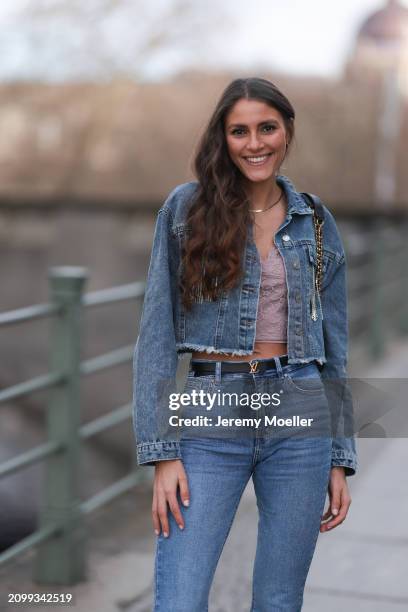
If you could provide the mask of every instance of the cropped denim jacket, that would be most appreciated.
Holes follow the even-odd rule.
[[[257,313],[261,279],[261,262],[253,235],[253,225],[249,224],[244,256],[244,274],[240,284],[228,291],[224,291],[216,301],[197,299],[191,311],[184,310],[178,288],[181,246],[186,233],[186,216],[191,197],[197,187],[197,181],[178,185],[170,194],[158,212],[139,330],[133,357],[133,425],[137,448],[137,458],[139,465],[181,457],[179,440],[174,433],[166,433],[161,425],[168,412],[168,394],[175,389],[178,360],[183,352],[204,351],[209,354],[250,355],[254,348]],[[326,206],[323,233],[323,280],[320,294],[315,292],[316,248],[312,210],[287,177],[279,175],[276,182],[284,189],[288,203],[287,216],[275,235],[274,242],[284,260],[288,293],[287,350],[289,364],[299,364],[317,360],[322,379],[344,380],[347,376],[348,337],[345,251],[334,218]],[[343,466],[348,476],[353,475],[358,467],[354,435],[335,435],[332,442],[332,466]],[[316,321],[311,317],[311,304],[314,299],[318,314]]]

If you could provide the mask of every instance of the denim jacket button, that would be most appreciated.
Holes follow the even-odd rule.
[[[293,262],[293,268],[298,269],[300,268],[300,264],[298,260],[297,260]]]
[[[295,301],[298,303],[302,302],[301,301],[301,293],[299,292],[298,291],[295,295]]]
[[[290,236],[288,234],[284,234],[282,237],[282,240],[286,241],[290,240]]]

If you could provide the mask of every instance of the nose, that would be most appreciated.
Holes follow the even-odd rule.
[[[263,144],[261,140],[256,132],[252,132],[249,136],[249,141],[246,147],[252,151],[256,151],[262,148]]]

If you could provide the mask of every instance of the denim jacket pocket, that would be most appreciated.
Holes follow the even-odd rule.
[[[323,248],[322,267],[322,279],[320,293],[316,290],[317,264],[317,254],[316,245],[308,244],[308,256],[310,267],[309,283],[310,293],[310,315],[313,320],[323,319],[324,315],[321,302],[321,294],[329,284],[332,277],[341,258],[341,256],[333,252]]]
[[[335,269],[338,262],[340,256],[329,250],[323,248],[323,257],[322,261],[323,265],[322,270],[323,272],[322,285],[321,289],[323,290],[328,285],[331,276]],[[308,251],[309,261],[311,268],[311,279],[314,283],[314,276],[316,272],[317,266],[317,253],[315,244],[308,244]]]

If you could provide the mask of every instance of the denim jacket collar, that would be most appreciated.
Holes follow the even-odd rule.
[[[288,214],[291,215],[294,213],[303,214],[313,214],[313,211],[295,188],[293,184],[286,176],[282,175],[277,175],[276,180],[277,184],[284,190],[288,203]]]
[[[291,181],[285,175],[277,175],[276,180],[277,184],[283,189],[288,203],[287,216],[287,221],[291,220],[293,214],[305,215],[309,214],[312,215],[313,211],[296,189]],[[249,222],[248,227],[249,240],[253,243],[253,224]]]

